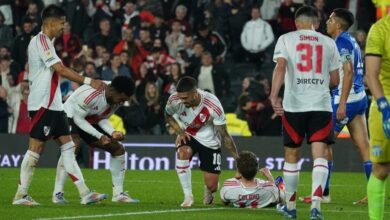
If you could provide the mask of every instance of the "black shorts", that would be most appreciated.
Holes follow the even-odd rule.
[[[221,170],[220,165],[221,167],[221,149],[219,148],[215,150],[210,148],[206,147],[197,141],[195,138],[191,137],[191,139],[185,144],[183,143],[178,146],[177,149],[183,146],[188,146],[192,149],[193,153],[191,156],[191,159],[194,154],[198,153],[199,158],[200,162],[200,168],[201,170],[209,173],[220,174]]]
[[[83,130],[78,126],[75,124],[72,118],[68,118],[70,129],[71,134],[74,135],[79,135],[81,139],[85,141],[88,145],[92,145],[91,144],[99,141],[99,139],[94,136],[91,135]],[[111,135],[108,135],[99,125],[95,124],[91,124],[93,127],[101,133],[109,137],[111,137]]]
[[[31,126],[30,133],[30,137],[43,141],[46,141],[52,138],[57,138],[61,136],[65,136],[70,135],[69,125],[68,124],[67,117],[64,111],[55,111],[41,108],[39,111],[29,111],[29,115],[32,121]]]
[[[332,113],[323,111],[312,111],[310,112],[301,112],[297,113],[285,112],[282,118],[283,130],[283,134],[284,146],[296,148],[301,146],[303,140],[306,136],[307,143],[310,144],[313,142],[321,142],[325,143],[329,145],[334,143],[334,137],[332,117]]]

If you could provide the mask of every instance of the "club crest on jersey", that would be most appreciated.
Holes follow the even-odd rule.
[[[204,123],[206,121],[207,117],[205,114],[200,113],[199,118],[202,123]]]
[[[45,136],[48,136],[50,132],[51,128],[50,126],[44,126],[43,131]]]

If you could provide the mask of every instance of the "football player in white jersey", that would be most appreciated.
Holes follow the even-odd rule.
[[[123,189],[123,185],[125,173],[125,151],[123,145],[117,141],[124,140],[124,135],[121,131],[116,131],[110,124],[108,120],[109,116],[113,114],[119,107],[123,103],[131,98],[134,92],[134,83],[129,77],[123,76],[117,76],[107,87],[105,90],[97,90],[88,85],[84,85],[78,88],[67,100],[64,105],[64,109],[69,121],[72,137],[78,149],[80,145],[80,139],[83,139],[90,147],[103,149],[111,154],[110,165],[110,169],[112,177],[113,195],[112,202],[134,203],[138,203],[139,201],[130,197]],[[57,172],[55,186],[52,199],[53,203],[60,204],[68,203],[64,196],[64,185],[67,177],[66,172],[63,168],[63,158],[60,157],[57,167]]]
[[[320,204],[328,173],[328,167],[325,150],[328,144],[334,144],[332,125],[332,112],[330,91],[329,87],[337,86],[339,81],[340,56],[334,40],[314,30],[318,23],[318,13],[315,8],[308,6],[303,6],[295,13],[295,22],[297,30],[283,35],[278,39],[273,58],[276,63],[273,75],[273,80],[270,98],[274,110],[277,115],[282,116],[283,132],[283,140],[285,148],[285,160],[283,172],[286,189],[286,205],[279,209],[286,217],[296,219],[296,203],[299,172],[298,162],[300,158],[300,147],[305,137],[312,150],[313,161],[312,182],[312,197],[310,219],[323,219],[320,209]],[[277,97],[283,82],[285,87],[284,92],[283,105]]]
[[[197,89],[197,82],[194,78],[186,76],[179,80],[176,88],[177,92],[173,93],[169,98],[166,105],[166,120],[178,135],[176,139],[177,152],[176,169],[185,197],[181,207],[191,207],[194,201],[192,191],[190,161],[194,154],[198,153],[201,163],[200,168],[203,172],[205,186],[203,204],[211,204],[214,197],[213,193],[217,191],[218,187],[218,179],[221,171],[220,167],[221,161],[221,146],[226,147],[235,160],[238,156],[237,150],[234,141],[227,131],[225,114],[218,98],[212,94],[203,90]],[[184,127],[182,129],[173,116],[176,115]]]
[[[42,31],[32,38],[28,47],[29,80],[30,92],[28,99],[28,109],[32,122],[30,130],[29,148],[24,157],[21,166],[19,186],[13,201],[13,205],[40,205],[28,195],[28,190],[32,179],[33,173],[43,149],[46,141],[53,138],[60,144],[61,153],[64,163],[64,168],[75,184],[79,192],[82,204],[87,204],[94,203],[106,198],[107,195],[94,192],[87,187],[80,169],[75,159],[75,145],[71,138],[67,119],[63,109],[59,80],[59,75],[81,84],[88,84],[97,89],[103,89],[106,85],[101,81],[81,76],[72,70],[64,66],[55,51],[53,44],[54,38],[60,36],[63,30],[65,19],[65,11],[60,7],[53,5],[49,5],[42,11]]]
[[[220,191],[221,200],[226,205],[231,204],[235,207],[244,208],[260,208],[280,204],[284,204],[285,200],[284,187],[283,179],[281,177],[277,177],[275,182],[269,169],[265,168],[259,169],[258,162],[256,156],[253,152],[246,151],[242,151],[237,160],[237,167],[239,176],[225,180],[224,184]],[[258,172],[268,179],[265,181],[255,177]]]

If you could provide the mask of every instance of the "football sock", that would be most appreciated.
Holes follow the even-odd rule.
[[[192,191],[191,176],[191,172],[189,160],[183,160],[177,159],[176,162],[176,169],[185,197],[192,196],[193,196]]]
[[[385,191],[386,181],[387,180],[383,181],[379,179],[375,176],[371,175],[368,182],[367,186],[368,204],[369,212],[369,216],[370,220],[380,220],[384,219],[385,197]]]
[[[328,175],[328,163],[326,159],[322,158],[318,158],[316,159],[315,159],[313,164],[312,179],[312,200],[311,209],[315,208],[319,210],[320,210],[320,204],[323,194],[323,190],[325,186]]]
[[[59,192],[64,192],[64,186],[66,182],[67,174],[64,168],[63,161],[63,156],[61,155],[58,161],[57,165],[55,183],[55,187],[53,193],[53,195],[57,194]]]
[[[81,197],[85,196],[90,191],[86,184],[85,184],[83,176],[75,158],[75,146],[72,140],[69,142],[61,146],[61,155],[63,159],[63,162],[64,168],[69,176],[76,186],[79,192]]]
[[[329,196],[330,192],[330,188],[329,187],[330,183],[331,175],[333,168],[333,161],[328,161],[328,168],[329,172],[327,178],[324,191],[323,196]]]
[[[21,197],[28,194],[28,190],[30,186],[32,179],[33,174],[38,161],[40,156],[39,154],[29,150],[28,149],[23,159],[21,166],[20,178],[17,192],[16,197]]]
[[[364,161],[363,163],[364,169],[366,176],[367,180],[369,180],[372,170],[372,163],[369,159],[368,161]]]
[[[118,156],[111,156],[110,163],[110,169],[112,177],[113,189],[113,194],[114,196],[119,194],[123,192],[123,185],[125,173],[125,154]]]
[[[286,200],[287,208],[289,210],[296,209],[296,196],[298,183],[299,179],[299,175],[298,164],[296,163],[291,163],[285,162],[284,165],[283,169],[283,173],[286,191],[285,189],[286,196]]]

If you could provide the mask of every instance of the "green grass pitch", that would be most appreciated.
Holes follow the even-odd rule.
[[[66,185],[65,194],[70,203],[66,205],[55,205],[50,202],[54,183],[55,169],[46,169],[38,168],[35,172],[30,191],[31,196],[42,205],[37,207],[24,207],[11,205],[12,199],[16,190],[19,174],[19,169],[0,169],[0,219],[13,219],[17,220],[26,219],[129,219],[178,219],[182,220],[189,219],[221,219],[225,220],[232,219],[262,219],[266,220],[283,219],[273,208],[259,209],[238,209],[222,205],[218,193],[213,205],[209,206],[202,205],[203,184],[202,173],[196,169],[192,173],[195,204],[191,209],[180,209],[179,205],[184,197],[175,171],[127,171],[126,175],[125,188],[132,197],[140,199],[141,204],[117,204],[111,202],[111,176],[109,170],[97,170],[83,169],[84,176],[89,187],[97,191],[109,194],[109,199],[101,203],[87,206],[80,205],[77,190],[69,180]],[[323,214],[327,220],[333,219],[337,220],[346,219],[359,220],[368,219],[367,206],[356,206],[351,203],[365,196],[366,186],[366,181],[363,173],[333,173],[331,193],[332,203],[322,205]],[[311,190],[311,174],[303,171],[301,174],[298,192],[299,196],[307,195]],[[298,219],[309,219],[309,205],[298,202]],[[390,219],[390,185],[388,180],[386,198],[385,219]],[[229,171],[224,171],[221,176],[220,181],[233,176],[235,172]],[[281,174],[276,171],[273,176]]]

